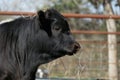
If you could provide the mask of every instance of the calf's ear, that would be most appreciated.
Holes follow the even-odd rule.
[[[49,37],[50,36],[52,35],[51,29],[51,25],[53,21],[54,20],[49,19],[45,17],[45,12],[41,11],[38,11],[38,17],[40,25],[40,28],[46,31]]]
[[[37,12],[39,19],[38,17],[41,27],[42,27],[45,22],[45,17],[44,12],[40,10],[40,11]]]

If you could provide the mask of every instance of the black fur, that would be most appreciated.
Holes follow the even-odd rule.
[[[38,66],[42,64],[47,63],[53,60],[63,56],[66,55],[72,55],[80,48],[79,44],[75,41],[71,35],[68,23],[67,22],[63,16],[55,10],[53,9],[48,9],[48,10],[44,12],[42,11],[38,11],[38,13],[36,16],[32,17],[19,18],[14,20],[15,21],[8,22],[1,24],[0,25],[0,80],[34,80],[35,78],[35,74]]]

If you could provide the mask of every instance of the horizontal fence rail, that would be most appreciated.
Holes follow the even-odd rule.
[[[0,15],[5,15],[18,16],[18,15],[29,16],[36,15],[36,13],[32,12],[20,12],[16,11],[18,12],[6,11],[0,11]]]
[[[85,40],[77,40],[78,42],[86,44],[92,44],[90,43],[99,44],[108,44],[108,42],[106,41],[92,40],[93,41],[87,40],[89,41]],[[117,44],[120,44],[120,41],[117,41]]]
[[[111,19],[109,18],[116,19],[120,19],[120,16],[116,15],[104,15],[92,14],[78,14],[68,13],[64,13],[63,15],[68,18],[90,18],[103,19]]]
[[[82,14],[68,13],[63,13],[64,16],[68,18],[91,18],[104,19],[111,19],[109,18],[116,19],[120,19],[120,15],[105,15],[91,14]],[[22,12],[16,11],[18,12],[6,11],[0,11],[0,15],[12,15],[16,16],[20,15],[25,16],[32,16],[37,14],[33,12]]]
[[[99,31],[87,31],[75,30],[70,31],[75,34],[101,34],[99,35],[103,34],[101,35],[109,34],[113,34],[120,35],[120,32],[111,32]]]

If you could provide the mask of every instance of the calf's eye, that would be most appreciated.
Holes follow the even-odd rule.
[[[54,30],[59,31],[62,29],[58,26],[56,26],[55,25]]]

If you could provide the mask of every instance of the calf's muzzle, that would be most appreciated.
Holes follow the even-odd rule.
[[[78,42],[74,42],[73,47],[73,53],[76,53],[78,50],[79,52],[79,50],[81,47],[79,43]]]

